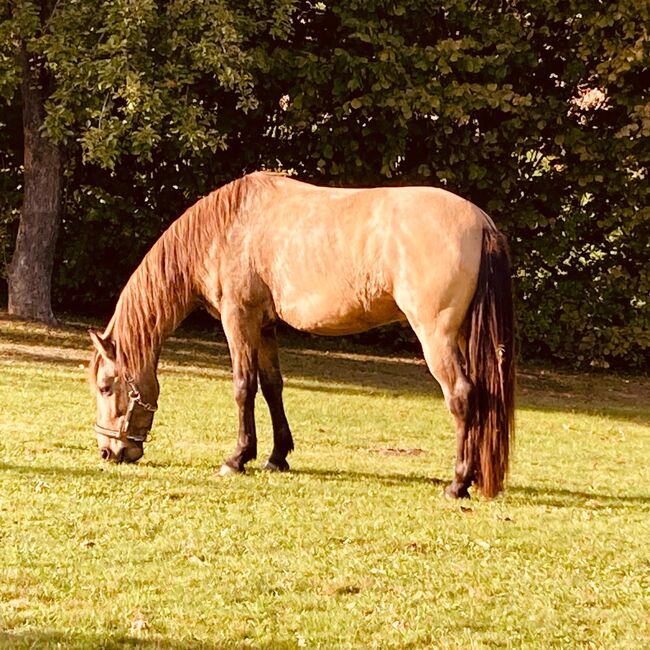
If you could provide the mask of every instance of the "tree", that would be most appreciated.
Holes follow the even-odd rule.
[[[18,2],[9,6],[2,32],[10,35],[6,43],[13,50],[7,59],[13,63],[15,78],[21,78],[22,115],[24,142],[24,185],[22,209],[14,253],[8,269],[9,301],[9,313],[31,319],[54,322],[51,306],[51,279],[55,244],[60,221],[63,177],[63,158],[60,146],[43,131],[46,114],[45,103],[53,89],[53,81],[40,51],[39,41],[51,17],[55,2],[48,0],[38,5]]]

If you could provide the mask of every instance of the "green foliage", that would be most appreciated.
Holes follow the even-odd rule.
[[[244,115],[258,104],[252,92],[253,81],[249,71],[251,54],[245,44],[259,29],[254,11],[245,14],[234,10],[224,0],[214,0],[205,3],[177,2],[159,4],[151,0],[137,3],[120,0],[113,2],[65,2],[55,13],[43,45],[47,53],[49,66],[57,78],[57,88],[51,97],[47,125],[48,133],[60,140],[75,139],[80,142],[84,161],[112,170],[126,156],[134,156],[137,162],[151,162],[155,153],[169,143],[180,157],[214,154],[225,149],[232,125],[228,114],[240,112]]]
[[[10,43],[22,37],[33,56],[44,56],[57,85],[48,105],[47,132],[67,145],[70,155],[65,219],[55,290],[72,305],[111,300],[143,252],[168,222],[197,197],[248,170],[280,167],[329,185],[429,183],[446,187],[481,205],[510,236],[515,269],[522,354],[564,359],[571,363],[646,368],[650,357],[648,161],[650,157],[650,42],[645,26],[650,20],[650,8],[644,0],[617,4],[575,0],[559,5],[550,0],[529,4],[375,0],[363,2],[257,1],[244,4],[223,0],[156,2],[59,1],[45,27],[40,25],[38,7],[48,2],[16,2],[14,13],[0,14],[0,96],[13,98],[18,80]],[[0,116],[16,107],[16,103],[0,104]],[[121,268],[115,272],[115,249],[120,251]]]

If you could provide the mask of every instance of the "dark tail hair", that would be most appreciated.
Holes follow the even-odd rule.
[[[485,497],[494,497],[501,491],[508,469],[509,453],[514,434],[514,402],[515,368],[514,317],[509,257],[505,235],[488,225],[483,232],[481,260],[477,288],[468,314],[469,332],[465,357],[467,375],[473,386],[468,433],[473,444],[468,446],[474,450],[474,466],[476,470],[476,484]]]

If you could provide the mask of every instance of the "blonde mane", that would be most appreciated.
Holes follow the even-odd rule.
[[[194,204],[166,230],[147,253],[126,284],[118,300],[115,311],[104,333],[103,338],[109,337],[115,342],[117,365],[124,374],[136,375],[151,364],[156,364],[163,341],[197,305],[200,299],[200,287],[206,271],[205,266],[209,249],[215,242],[224,241],[225,235],[232,224],[245,210],[251,200],[276,174],[257,172],[232,182],[214,191]],[[90,365],[91,384],[96,381],[98,360],[96,354]]]

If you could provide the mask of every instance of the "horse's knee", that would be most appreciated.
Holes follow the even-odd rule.
[[[249,401],[254,399],[257,391],[257,381],[250,377],[243,376],[241,377],[236,377],[233,381],[235,401],[239,407],[244,407]]]

